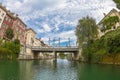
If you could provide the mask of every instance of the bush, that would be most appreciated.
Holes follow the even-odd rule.
[[[13,53],[11,50],[4,48],[0,48],[0,59],[8,59],[12,57]]]
[[[94,41],[90,43],[88,42],[87,46],[84,48],[82,53],[86,61],[92,62],[96,62],[94,63],[99,62],[101,61],[103,56],[108,54],[113,56],[114,59],[117,53],[120,53],[120,29],[118,28],[117,30],[111,31],[107,33],[99,39]]]
[[[20,50],[20,44],[15,44],[17,43],[7,41],[5,44],[5,48],[10,49],[13,53],[18,54],[19,54]]]

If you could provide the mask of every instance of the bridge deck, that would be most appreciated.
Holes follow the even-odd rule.
[[[43,47],[35,46],[31,48],[33,49],[31,50],[35,51],[48,52],[54,52],[52,51],[61,52],[75,52],[79,51],[79,48],[77,47]]]

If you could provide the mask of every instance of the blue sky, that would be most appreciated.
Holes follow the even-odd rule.
[[[111,0],[0,0],[0,2],[10,10],[15,13],[19,14],[19,17],[25,22],[28,27],[29,28],[33,28],[37,33],[37,38],[41,38],[46,42],[44,43],[48,43],[49,37],[51,37],[51,43],[55,38],[56,42],[56,46],[58,42],[59,41],[57,41],[60,36],[61,38],[62,45],[66,45],[68,44],[68,40],[69,36],[71,38],[70,43],[71,41],[71,45],[75,45],[76,43],[76,37],[74,32],[77,24],[78,20],[85,16],[89,15],[91,17],[95,18],[98,23],[103,17],[104,16],[103,13],[107,13],[106,14],[112,9],[115,8],[115,5],[113,1]],[[52,43],[51,44],[52,46]]]

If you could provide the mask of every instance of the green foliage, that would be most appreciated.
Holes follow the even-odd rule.
[[[2,39],[0,39],[0,47],[2,44]]]
[[[13,42],[6,41],[5,45],[5,49],[6,48],[12,51],[13,53],[18,55],[20,52],[20,44],[15,44],[17,43]]]
[[[101,40],[96,40],[90,43],[86,46],[87,47],[83,49],[82,55],[84,56],[85,60],[85,61],[90,62],[95,62],[96,63],[102,59],[101,57],[107,53],[106,49],[105,51],[105,46],[103,40],[104,39],[99,39]]]
[[[79,20],[78,24],[75,31],[79,45],[79,47],[83,47],[85,45],[83,44],[90,40],[92,40],[98,37],[98,25],[97,27],[96,23],[94,19],[87,16],[88,17],[85,17]]]
[[[2,43],[2,46],[0,48],[0,57],[2,57],[11,58],[7,56],[12,56],[12,60],[13,59],[17,58],[20,52],[20,45],[19,40],[14,40],[16,41],[4,41],[6,42]],[[8,55],[11,54],[13,55]]]
[[[76,31],[75,31],[79,45],[79,47],[83,49],[82,51],[84,51],[82,53],[86,61],[91,61],[92,59],[92,52],[93,54],[96,50],[97,45],[94,44],[94,40],[98,38],[98,32],[99,34],[98,29],[98,27],[95,20],[94,19],[87,16],[88,17],[85,17],[79,20],[79,22],[76,28]],[[93,47],[94,46],[96,47]]]
[[[5,48],[0,47],[0,59],[6,59],[10,58],[13,54],[14,53],[10,50]]]
[[[115,25],[118,21],[119,23],[119,17],[117,16],[112,16],[110,17],[109,17],[103,21],[103,25],[104,27],[103,31],[105,32],[105,31],[110,29],[115,28]]]
[[[20,40],[19,39],[15,39],[14,42],[15,44],[19,44],[20,46]]]
[[[117,8],[120,9],[120,0],[113,0],[116,4]]]
[[[107,44],[106,45],[107,49],[110,54],[115,54],[120,52],[120,33],[115,35],[110,34],[112,35],[107,39]]]
[[[63,53],[61,53],[59,54],[60,58],[64,59],[66,55]]]
[[[113,59],[115,59],[115,55],[118,53],[120,53],[120,29],[118,28],[117,30],[113,31],[111,31],[107,33],[99,39],[92,42],[88,42],[90,43],[85,47],[87,48],[84,48],[82,53],[85,58],[86,61],[93,62],[97,63],[98,62],[102,61],[102,59],[104,55],[108,55],[108,54],[113,56]]]
[[[14,36],[13,30],[9,27],[6,29],[5,35],[7,39],[11,40]]]

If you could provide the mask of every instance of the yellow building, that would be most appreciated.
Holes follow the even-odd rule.
[[[111,29],[104,32],[102,31],[104,27],[103,26],[103,21],[108,18],[114,16],[118,16],[120,20],[120,11],[119,13],[116,9],[112,9],[107,15],[105,13],[104,16],[105,16],[98,24],[98,25],[100,29],[99,33],[100,31],[100,36],[101,36],[108,32],[112,30],[113,30],[115,29]],[[115,28],[116,26],[115,30],[119,25],[120,27],[120,22],[116,23]]]
[[[34,44],[35,39],[36,35],[36,33],[33,29],[29,28],[28,30],[27,28],[26,35],[26,45],[28,45],[33,46]]]
[[[35,38],[34,42],[34,46],[39,46],[40,48],[41,44],[41,41],[39,40],[41,39]]]

